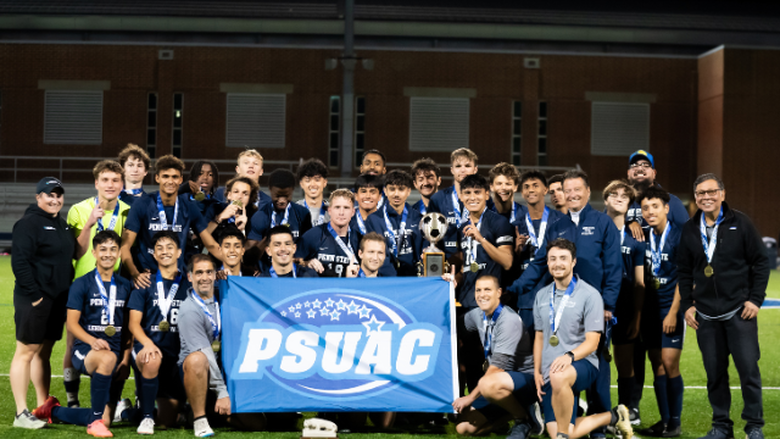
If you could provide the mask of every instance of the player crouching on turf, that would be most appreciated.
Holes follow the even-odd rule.
[[[459,434],[469,435],[487,433],[494,427],[514,418],[515,422],[508,439],[526,439],[532,429],[525,407],[535,402],[533,374],[533,359],[531,338],[524,328],[524,323],[514,310],[501,304],[502,291],[497,278],[492,275],[482,275],[476,280],[474,296],[478,307],[471,310],[464,317],[464,325],[468,332],[478,332],[483,344],[485,358],[484,363],[485,374],[479,381],[478,385],[469,394],[458,399],[451,405],[460,415],[456,429]],[[542,420],[540,416],[535,421],[540,427]],[[468,411],[469,405],[473,410]]]
[[[534,376],[538,395],[542,400],[547,429],[551,438],[564,439],[581,437],[600,427],[612,425],[622,432],[624,439],[631,439],[633,435],[627,407],[620,405],[611,411],[595,414],[581,418],[576,417],[575,395],[589,388],[598,376],[599,361],[596,355],[604,318],[603,301],[598,291],[577,276],[573,276],[573,269],[577,261],[575,243],[559,237],[549,243],[547,249],[547,264],[554,281],[537,292],[534,308],[536,335],[534,346]]]
[[[140,410],[143,417],[137,430],[138,434],[153,434],[155,422],[153,416],[156,399],[158,410],[157,421],[171,428],[176,425],[179,408],[186,400],[177,364],[180,347],[178,324],[179,307],[186,298],[190,284],[186,277],[179,271],[177,262],[181,252],[178,241],[178,235],[170,231],[163,231],[155,234],[153,238],[154,257],[158,264],[155,281],[151,286],[133,291],[128,304],[129,312],[129,329],[135,338],[133,354],[137,393],[140,403]]]
[[[193,428],[196,437],[209,437],[214,435],[207,417],[207,408],[214,408],[209,414],[220,415],[212,417],[212,421],[224,420],[235,427],[247,430],[263,430],[266,426],[265,416],[261,414],[231,414],[231,403],[226,384],[223,378],[220,361],[217,356],[221,348],[221,318],[219,304],[215,297],[216,270],[213,262],[208,255],[198,254],[193,256],[188,265],[188,277],[192,287],[187,297],[181,305],[178,320],[181,345],[179,356],[179,363],[185,390],[193,412],[194,423]],[[216,402],[207,404],[209,390],[216,394]]]
[[[120,238],[113,230],[105,230],[97,233],[93,239],[93,253],[97,262],[96,270],[76,279],[70,288],[68,302],[67,328],[76,338],[73,350],[73,366],[81,373],[91,375],[91,394],[92,408],[62,408],[55,397],[51,396],[32,413],[39,419],[56,418],[65,423],[87,426],[87,433],[96,437],[114,437],[108,428],[113,417],[113,412],[130,369],[130,350],[131,334],[122,327],[127,320],[125,305],[133,287],[129,281],[114,274],[114,267],[120,253]]]

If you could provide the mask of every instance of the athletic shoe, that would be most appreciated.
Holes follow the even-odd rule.
[[[515,420],[514,426],[510,430],[507,439],[527,439],[528,436],[531,429],[531,427],[529,423],[523,421]]]
[[[663,421],[658,421],[658,422],[647,428],[641,430],[639,433],[644,436],[657,437],[661,437],[664,432],[667,426]]]
[[[587,401],[583,398],[579,398],[579,400],[577,412],[577,417],[581,417],[586,415],[589,407]]]
[[[133,408],[132,402],[129,398],[123,399],[125,400],[120,400],[117,404],[114,412],[113,423],[117,423],[122,421],[122,413],[126,410]]]
[[[150,435],[154,434],[154,424],[155,426],[154,420],[150,417],[145,417],[142,421],[137,430],[137,434]]]
[[[530,434],[536,436],[542,435],[545,427],[544,420],[543,416],[542,416],[540,404],[536,401],[530,408],[529,412],[531,429]]]
[[[87,428],[87,434],[91,435],[95,437],[104,438],[108,437],[109,438],[114,436],[105,425],[102,419],[99,419],[92,422]]]
[[[746,436],[746,439],[764,439],[764,436],[761,428],[756,428],[749,431]]]
[[[31,413],[26,409],[20,414],[16,415],[13,424],[14,427],[22,428],[27,429],[40,429],[46,427],[47,422],[37,418]]]
[[[206,417],[201,417],[203,418],[196,419],[193,424],[194,435],[197,437],[210,437],[214,436],[214,432],[209,425],[208,421]]]
[[[661,437],[665,438],[669,438],[678,437],[681,435],[681,427],[682,426],[678,425],[676,427],[670,428],[669,426],[662,432]]]
[[[32,415],[41,420],[49,420],[49,423],[51,423],[51,413],[53,408],[60,405],[60,404],[57,398],[53,396],[49,396],[44,403],[39,407],[32,411]]]
[[[733,433],[730,434],[729,432],[713,427],[706,435],[697,439],[733,439]]]
[[[614,425],[622,434],[624,439],[632,439],[633,435],[633,430],[629,419],[630,417],[629,412],[626,406],[621,404],[615,409],[615,413],[618,418]]]
[[[635,426],[641,424],[640,412],[638,408],[630,408],[629,411],[629,417],[631,425]]]

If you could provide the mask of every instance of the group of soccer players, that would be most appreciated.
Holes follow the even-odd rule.
[[[679,367],[684,331],[675,260],[682,226],[689,217],[681,202],[655,182],[655,162],[650,153],[639,150],[629,157],[628,180],[614,180],[603,191],[605,213],[590,207],[591,188],[586,174],[578,169],[548,178],[538,170],[520,174],[515,166],[500,162],[485,176],[478,174],[478,155],[464,147],[451,153],[452,186],[441,189],[441,168],[428,157],[416,161],[410,170],[387,170],[384,154],[374,149],[363,154],[359,177],[351,189],[335,189],[326,197],[328,167],[316,159],[307,160],[294,172],[278,168],[267,177],[268,194],[260,189],[264,158],[254,149],[239,153],[235,174],[222,186],[215,162],[199,161],[186,173],[183,162],[169,154],[154,161],[155,191],[143,185],[152,163],[143,149],[129,144],[115,161],[100,161],[94,168],[96,195],[72,206],[66,220],[76,239],[75,276],[67,301],[68,348],[64,362],[67,408],[52,396],[31,415],[86,426],[88,434],[110,438],[109,423],[121,420],[138,423],[138,434],[153,434],[155,425],[177,426],[188,401],[196,437],[212,436],[215,421],[253,430],[283,425],[290,417],[255,414],[233,414],[220,363],[221,325],[216,279],[230,276],[301,277],[376,277],[421,275],[422,250],[428,246],[419,225],[425,213],[440,212],[450,226],[439,245],[453,270],[443,278],[456,284],[461,397],[452,406],[458,412],[457,431],[463,435],[497,430],[514,419],[509,438],[520,439],[547,429],[551,437],[603,437],[610,429],[628,438],[640,422],[638,405],[643,385],[645,352],[650,359],[661,420],[644,431],[647,436],[679,437],[684,386]],[[92,409],[80,408],[78,391],[80,374],[90,375]],[[119,399],[131,368],[135,376],[137,404]],[[619,405],[610,403],[610,360],[616,361]],[[578,417],[576,400],[585,389],[589,416]],[[412,190],[419,191],[420,202],[408,203]],[[296,202],[292,196],[299,185],[304,198]],[[526,204],[514,202],[518,190]],[[391,425],[392,415],[381,425]]]

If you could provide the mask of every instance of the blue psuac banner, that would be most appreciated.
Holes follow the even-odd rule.
[[[234,412],[368,411],[452,412],[452,402],[458,397],[455,329],[454,294],[448,283],[438,278],[360,278],[356,279],[314,278],[258,278],[230,276],[227,281],[220,281],[222,320],[222,359]]]

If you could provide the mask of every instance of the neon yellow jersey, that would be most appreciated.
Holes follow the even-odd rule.
[[[91,197],[83,201],[73,205],[68,212],[67,222],[77,239],[81,232],[95,206],[95,198]],[[74,279],[82,276],[95,269],[96,265],[96,260],[92,253],[92,241],[97,232],[97,224],[92,226],[89,241],[89,247],[86,253],[79,259],[75,263],[75,275]],[[128,204],[118,200],[119,206],[119,212],[117,220],[113,230],[121,236],[130,208]],[[107,212],[102,220],[105,227],[109,225],[113,212]],[[120,265],[119,259],[115,267],[115,271],[119,269]]]

